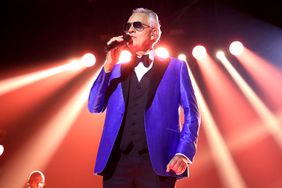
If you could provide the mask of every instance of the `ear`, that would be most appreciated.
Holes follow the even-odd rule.
[[[157,39],[158,33],[156,32],[159,32],[155,29],[153,29],[151,33],[151,40],[156,41]]]

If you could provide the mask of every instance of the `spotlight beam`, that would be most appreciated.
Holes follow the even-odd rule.
[[[74,65],[72,63],[68,63],[63,65],[45,70],[40,71],[19,76],[0,81],[0,96],[12,91],[18,89],[27,85],[43,79],[63,72],[68,70],[72,70]]]
[[[232,158],[231,154],[222,136],[219,131],[215,122],[202,94],[190,69],[188,68],[194,90],[198,100],[203,120],[204,121],[203,125],[206,135],[212,156],[216,164],[218,172],[224,187],[235,188],[246,188],[247,186],[242,177],[235,163]]]
[[[43,126],[43,128],[26,143],[16,155],[8,161],[4,167],[5,174],[0,178],[0,187],[22,187],[26,180],[27,175],[34,169],[43,169],[47,166],[49,161],[60,145],[70,129],[77,118],[81,110],[85,105],[86,101],[88,98],[89,89],[97,75],[95,74],[70,98],[60,110],[53,113],[55,114],[47,124]],[[17,175],[17,179],[14,178],[15,174]]]
[[[243,54],[235,57],[238,59],[238,60],[244,67],[256,82],[261,89],[268,98],[268,99],[272,106],[278,109],[282,108],[282,102],[281,98],[282,94],[282,90],[280,80],[282,80],[282,71],[277,67],[275,67],[275,65],[270,63],[266,60],[256,54],[246,47]]]
[[[282,149],[282,132],[281,123],[278,118],[275,117],[272,113],[266,106],[259,98],[251,88],[244,80],[236,70],[225,56],[224,56],[219,57],[219,58],[221,62],[229,73],[235,82],[249,101],[253,107],[254,109],[260,116],[265,123],[264,124],[268,130],[272,135],[281,149]]]

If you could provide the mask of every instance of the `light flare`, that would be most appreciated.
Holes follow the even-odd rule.
[[[264,122],[264,124],[268,130],[271,135],[273,136],[277,143],[280,148],[282,149],[282,130],[281,123],[278,118],[276,118],[263,102],[262,102],[256,94],[231,64],[228,59],[225,56],[220,58],[220,62],[221,62],[232,77],[235,82],[249,101],[253,108],[258,114]]]
[[[195,91],[195,94],[197,98],[200,110],[202,115],[203,123],[202,123],[204,128],[212,156],[216,164],[223,187],[236,188],[246,188],[247,186],[239,171],[223,138],[219,131],[215,122],[202,94],[190,69],[188,69],[192,84]]]
[[[164,59],[169,57],[169,51],[164,47],[158,47],[155,51],[156,55],[161,58],[165,58]]]
[[[199,60],[201,60],[205,58],[207,54],[206,48],[205,47],[201,45],[198,45],[194,47],[192,51],[192,55],[195,56],[193,57]]]
[[[0,155],[1,157],[4,152],[4,146],[2,145],[0,145]]]
[[[87,53],[83,55],[81,59],[81,63],[85,66],[87,67],[91,67],[95,65],[96,61],[96,56],[95,58],[94,54],[90,53]]]
[[[229,47],[229,49],[230,53],[236,56],[238,56],[242,54],[243,54],[244,48],[243,44],[239,41],[235,41],[231,43]]]
[[[245,129],[245,122],[253,121],[253,120],[258,118],[258,115],[254,112],[252,107],[249,103],[245,98],[236,85],[230,78],[218,63],[208,54],[204,60],[197,60],[205,86],[205,92],[208,97],[212,110],[213,117],[216,121],[220,128],[222,133],[226,139],[243,133]],[[216,56],[224,55],[224,52],[218,52]]]
[[[38,71],[36,72],[18,76],[11,78],[10,78],[3,80],[0,81],[0,96],[12,91],[20,88],[30,84],[46,78],[50,77],[69,70],[73,70],[76,65],[74,61],[71,62],[60,66],[59,66],[45,70]]]
[[[4,169],[5,173],[0,180],[0,187],[21,187],[26,181],[26,174],[27,174],[34,169],[43,169],[47,166],[49,161],[56,151],[62,142],[75,121],[80,113],[81,109],[85,107],[86,100],[88,99],[89,89],[97,76],[96,74],[90,78],[63,106],[62,108],[55,112],[53,117],[51,117],[51,120],[44,125],[42,125],[42,129],[38,133],[28,140],[28,141],[17,153],[14,157],[10,159]],[[17,174],[17,178],[15,181],[14,175]]]
[[[282,108],[282,99],[281,101],[282,91],[281,83],[282,77],[282,73],[281,69],[280,69],[266,60],[260,57],[253,52],[247,48],[245,48],[244,53],[241,55],[236,57],[242,65],[247,71],[249,75],[253,78],[260,88],[261,90],[267,97],[268,102],[275,108],[278,110]]]
[[[118,63],[127,63],[131,61],[132,55],[130,51],[126,50],[122,50],[119,57]]]
[[[183,61],[187,62],[187,58],[185,54],[182,53],[178,55],[178,59]]]

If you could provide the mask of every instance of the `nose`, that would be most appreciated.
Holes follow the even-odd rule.
[[[128,33],[132,33],[136,31],[135,30],[133,26],[133,24],[131,24],[130,29],[129,27]]]

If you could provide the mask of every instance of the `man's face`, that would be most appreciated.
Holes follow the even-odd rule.
[[[142,51],[146,51],[150,49],[151,48],[154,41],[154,37],[153,39],[152,34],[153,29],[150,27],[148,26],[150,25],[148,17],[145,13],[133,13],[129,19],[128,18],[128,23],[141,22],[143,25],[143,30],[141,31],[136,30],[132,24],[128,31],[128,34],[131,36],[132,40],[128,45],[128,46],[133,52]]]

